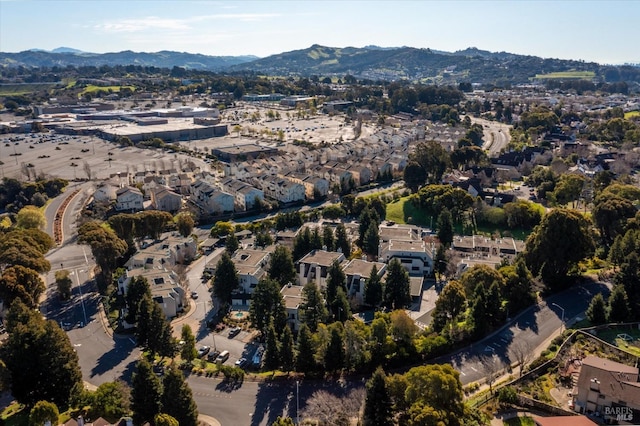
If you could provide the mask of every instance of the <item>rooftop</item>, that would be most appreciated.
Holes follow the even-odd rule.
[[[316,264],[320,266],[329,266],[336,260],[341,261],[339,260],[344,259],[343,253],[333,252],[329,252],[322,250],[314,250],[303,257],[300,261],[300,263]]]

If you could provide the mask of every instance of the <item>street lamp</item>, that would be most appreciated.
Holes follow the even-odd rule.
[[[565,312],[564,308],[559,305],[556,303],[552,303],[552,305],[560,309],[561,311],[561,332],[563,331],[564,321],[564,316]]]

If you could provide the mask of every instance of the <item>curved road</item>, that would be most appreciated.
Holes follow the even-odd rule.
[[[506,148],[510,140],[510,131],[512,126],[505,124],[480,118],[470,117],[472,123],[476,123],[483,126],[483,135],[484,143],[483,147],[488,153],[488,157],[497,157],[500,153],[502,149]]]

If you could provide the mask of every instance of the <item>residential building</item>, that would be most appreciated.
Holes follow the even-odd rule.
[[[169,319],[174,317],[184,309],[184,304],[186,300],[185,290],[178,284],[178,278],[175,273],[162,269],[133,268],[135,269],[127,269],[123,275],[118,278],[117,286],[120,294],[125,295],[132,277],[145,277],[150,286],[152,298],[161,306],[165,315]]]
[[[288,179],[272,175],[263,174],[263,175],[256,176],[250,181],[253,183],[264,192],[264,195],[274,199],[282,203],[289,203],[303,201],[305,200],[305,187],[301,184],[289,181]]]
[[[151,199],[151,204],[154,209],[174,213],[180,210],[182,206],[182,196],[167,187],[162,186],[153,189],[149,191]]]
[[[346,259],[343,254],[338,252],[330,252],[323,250],[313,250],[298,261],[298,283],[303,286],[313,281],[320,289],[324,289],[326,282],[328,269],[332,265],[334,261],[342,262]]]
[[[582,362],[573,402],[574,410],[582,414],[593,415],[602,418],[605,423],[631,424],[640,419],[640,383],[638,382],[639,372],[638,368],[594,356],[587,356]]]
[[[142,193],[139,189],[132,187],[125,187],[116,191],[116,211],[128,211],[132,212],[139,211],[143,210],[143,206],[144,198]]]
[[[426,276],[431,274],[433,269],[433,252],[432,248],[428,248],[426,243],[422,240],[406,240],[392,239],[387,242],[380,245],[380,260],[388,263],[397,258],[410,275],[414,275]]]
[[[208,214],[220,214],[234,211],[234,204],[235,198],[230,194],[220,191],[211,184],[202,180],[198,180],[193,184],[191,198],[198,207]]]
[[[298,331],[300,327],[301,323],[300,306],[305,302],[302,294],[303,286],[297,285],[286,285],[281,290],[287,316],[287,322],[293,331]]]
[[[387,265],[380,262],[371,262],[360,259],[353,259],[342,267],[346,277],[347,298],[353,300],[361,306],[364,302],[364,297],[365,283],[369,278],[373,267],[375,266],[378,272],[378,276],[382,278],[386,271]]]
[[[231,178],[226,178],[221,183],[222,189],[226,192],[233,195],[235,198],[235,205],[237,206],[237,210],[243,211],[252,209],[256,207],[256,204],[262,202],[264,199],[264,192],[247,183]]]

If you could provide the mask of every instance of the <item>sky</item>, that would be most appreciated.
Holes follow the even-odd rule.
[[[88,0],[74,1],[40,0],[0,0],[0,52],[16,52],[36,48],[48,50],[63,46],[96,53],[115,52],[126,50],[152,52],[169,50],[219,56],[253,55],[263,57],[278,53],[307,48],[314,44],[335,47],[363,47],[369,45],[388,47],[406,46],[451,51],[473,47],[496,52],[500,51],[551,58],[584,60],[607,64],[640,63],[640,0],[612,1],[561,0],[553,1],[533,0],[467,1],[425,0],[399,1],[369,0],[344,1],[322,0],[251,1]]]

